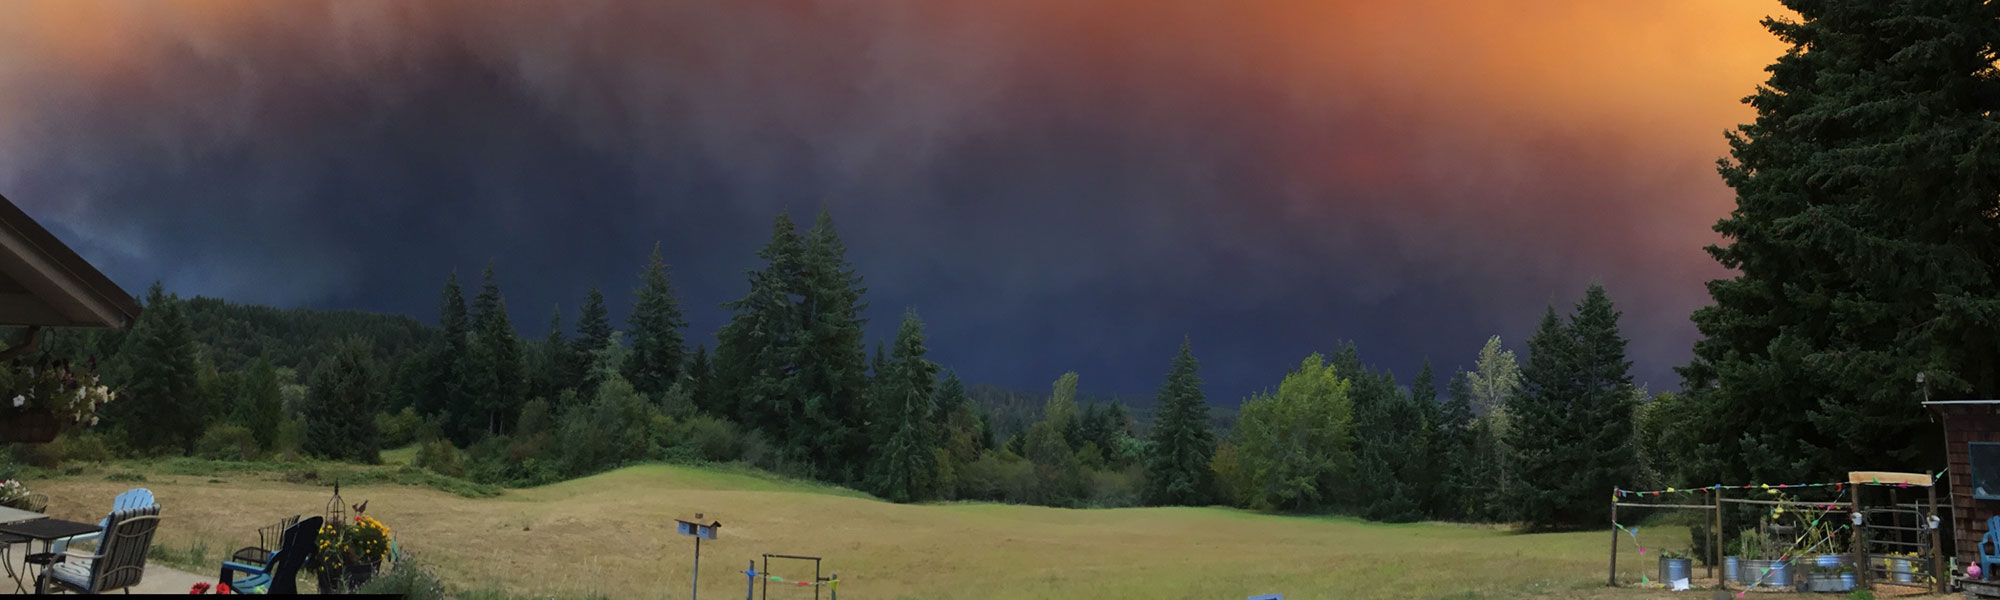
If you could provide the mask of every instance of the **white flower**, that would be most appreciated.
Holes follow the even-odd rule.
[[[18,395],[13,398],[12,403],[14,407],[19,408],[25,404],[26,399],[23,395]]]

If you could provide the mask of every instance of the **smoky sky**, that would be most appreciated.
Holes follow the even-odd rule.
[[[1639,382],[1670,389],[1696,335],[1687,314],[1707,301],[1702,281],[1728,275],[1701,252],[1732,198],[1714,173],[1725,130],[1750,117],[1739,103],[1782,49],[1755,22],[1778,7],[1748,2],[1269,2],[591,1],[546,3],[337,1],[0,4],[0,190],[132,292],[158,279],[173,291],[288,307],[350,308],[435,318],[441,281],[454,271],[471,280],[492,260],[516,326],[538,339],[558,304],[569,327],[589,286],[603,287],[621,325],[647,254],[658,243],[688,312],[691,343],[711,343],[780,210],[803,223],[830,210],[867,289],[870,342],[886,341],[906,308],[923,316],[933,357],[968,380],[1039,390],[1066,370],[1080,371],[1085,391],[1151,394],[1181,338],[1192,339],[1212,401],[1231,402],[1275,382],[1304,355],[1353,339],[1368,362],[1410,377],[1426,357],[1445,375],[1496,333],[1517,350],[1547,305],[1566,311],[1590,283],[1603,283],[1620,307]]]

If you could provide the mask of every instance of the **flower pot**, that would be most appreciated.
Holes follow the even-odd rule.
[[[1768,587],[1788,587],[1793,585],[1791,566],[1786,560],[1753,560],[1747,559],[1742,561],[1740,566],[1739,581],[1747,586]]]
[[[1886,559],[1894,581],[1898,583],[1914,583],[1915,579],[1913,566],[1913,562],[1910,558],[1896,557]]]
[[[1724,556],[1723,569],[1723,576],[1725,581],[1733,583],[1740,582],[1741,563],[1740,556]]]
[[[1802,591],[1825,593],[1843,593],[1853,590],[1856,586],[1856,578],[1854,573],[1810,573],[1801,586]]]
[[[1680,558],[1664,558],[1659,558],[1659,580],[1663,583],[1670,584],[1675,581],[1683,579],[1691,579],[1692,567],[1692,559]]]
[[[42,411],[13,411],[0,415],[0,442],[19,443],[46,443],[54,440],[61,428],[61,423],[53,413]]]
[[[379,562],[371,563],[351,562],[338,569],[319,570],[316,574],[319,594],[333,594],[350,592],[371,580],[379,566]]]

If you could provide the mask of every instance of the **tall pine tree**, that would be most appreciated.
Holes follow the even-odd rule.
[[[420,413],[448,422],[455,421],[471,409],[466,387],[469,351],[472,336],[468,310],[461,287],[454,270],[449,276],[441,292],[439,324],[441,331],[437,351],[432,354],[431,380],[427,388],[428,393],[417,398],[416,407]]]
[[[1767,69],[1771,77],[1744,100],[1756,110],[1756,119],[1728,134],[1731,158],[1720,162],[1721,179],[1736,192],[1736,209],[1714,227],[1726,240],[1706,250],[1735,277],[1708,282],[1713,303],[1692,316],[1701,335],[1682,387],[1704,414],[1694,422],[1700,454],[1687,470],[1701,482],[1822,480],[1859,466],[1923,471],[1943,461],[1937,427],[1927,422],[1915,376],[1924,373],[1933,399],[1990,398],[2000,394],[2000,199],[2000,154],[1993,151],[1996,99],[1995,43],[2000,39],[2000,4],[1975,0],[1791,0],[1798,19],[1765,19],[1764,26],[1791,47]]]
[[[570,355],[570,347],[564,333],[560,306],[553,308],[548,330],[541,342],[533,350],[530,372],[529,398],[555,402],[567,381],[573,360]]]
[[[592,377],[594,358],[605,345],[611,342],[613,332],[602,292],[594,286],[588,292],[576,324],[576,337],[571,340],[570,363],[570,376],[562,387],[579,389],[579,397],[592,399],[595,395],[595,391],[590,382],[601,380],[601,377]]]
[[[806,233],[796,292],[801,329],[793,352],[801,397],[801,428],[796,438],[818,477],[848,482],[860,475],[848,466],[865,463],[870,443],[865,428],[870,381],[860,313],[864,310],[862,280],[845,258],[845,247],[838,235],[829,212],[822,210]]]
[[[273,448],[276,433],[284,422],[283,391],[275,365],[266,357],[260,357],[250,366],[236,399],[232,420],[250,431],[260,448],[268,450]]]
[[[1209,463],[1214,447],[1214,438],[1208,420],[1208,410],[1198,373],[1199,365],[1192,353],[1190,341],[1185,338],[1158,393],[1159,416],[1152,432],[1153,449],[1146,470],[1146,497],[1152,504],[1173,505],[1198,505],[1210,500]]]
[[[1580,527],[1596,523],[1602,497],[1616,486],[1629,485],[1637,475],[1631,442],[1634,393],[1625,354],[1625,341],[1617,328],[1618,314],[1602,287],[1593,284],[1566,325],[1550,308],[1529,344],[1528,364],[1522,371],[1522,386],[1510,404],[1513,420],[1505,435],[1510,450],[1511,504],[1518,518],[1532,528]]]
[[[118,360],[125,400],[108,405],[108,415],[133,449],[145,452],[169,452],[179,454],[190,451],[206,417],[200,412],[186,409],[200,402],[198,347],[192,326],[178,297],[166,294],[162,285],[156,282],[149,290],[141,317],[121,347]]]
[[[1576,397],[1566,416],[1569,426],[1577,431],[1574,451],[1582,456],[1582,464],[1565,479],[1575,487],[1565,495],[1567,513],[1581,515],[1570,521],[1577,524],[1591,523],[1601,496],[1613,487],[1627,485],[1638,479],[1637,460],[1632,442],[1636,393],[1630,373],[1631,361],[1627,359],[1625,339],[1618,329],[1619,314],[1602,285],[1591,285],[1578,305],[1570,327],[1574,336]]]
[[[794,365],[795,340],[800,334],[801,322],[791,294],[797,287],[804,247],[790,218],[782,212],[774,219],[771,238],[758,254],[766,263],[763,269],[749,272],[749,290],[743,298],[723,305],[735,313],[719,332],[712,389],[718,397],[716,404],[741,425],[762,431],[782,447],[790,440],[791,424],[796,421],[799,392]]]
[[[913,310],[905,313],[893,347],[886,381],[875,401],[887,435],[878,441],[872,453],[873,464],[868,477],[870,489],[883,498],[898,502],[925,500],[937,494],[937,434],[931,417],[935,412],[932,387],[939,367],[924,357],[926,352],[920,319]]]
[[[680,381],[685,353],[683,328],[687,327],[657,243],[641,278],[641,285],[635,293],[635,304],[629,322],[632,345],[625,367],[625,376],[637,392],[657,400],[674,384]]]
[[[1482,489],[1482,474],[1476,461],[1471,386],[1466,372],[1461,370],[1454,373],[1447,387],[1448,400],[1440,407],[1432,441],[1432,453],[1441,474],[1433,516],[1447,520],[1477,520],[1478,510],[1474,507],[1477,498],[1490,494],[1490,490]]]
[[[379,437],[374,420],[380,401],[380,384],[374,370],[371,344],[364,338],[354,337],[340,344],[332,355],[324,358],[313,372],[302,412],[307,427],[302,449],[308,455],[322,458],[370,463],[379,462]]]
[[[713,414],[720,414],[719,408],[716,404],[716,393],[713,389],[713,368],[705,345],[698,345],[688,362],[686,373],[687,388],[690,401],[697,410]]]
[[[493,264],[489,262],[485,270],[481,293],[475,298],[473,319],[476,328],[474,356],[478,361],[472,374],[477,382],[473,387],[482,395],[477,398],[486,433],[503,434],[511,425],[512,419],[519,414],[520,404],[525,401],[526,373],[519,340],[508,317],[504,298],[501,294],[495,275]]]

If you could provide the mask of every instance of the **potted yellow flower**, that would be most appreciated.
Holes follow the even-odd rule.
[[[388,556],[393,538],[393,531],[373,517],[365,514],[357,514],[350,523],[340,526],[330,522],[323,524],[318,537],[316,551],[305,566],[316,575],[320,592],[324,594],[355,589],[370,580]]]

